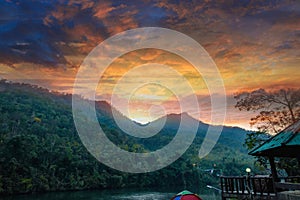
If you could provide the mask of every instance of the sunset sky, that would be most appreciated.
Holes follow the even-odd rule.
[[[61,92],[71,93],[77,72],[84,60],[95,47],[103,41],[114,35],[130,29],[145,27],[161,27],[178,31],[194,39],[205,49],[216,64],[224,83],[227,101],[227,113],[225,124],[243,127],[249,129],[248,120],[255,114],[242,112],[234,108],[235,101],[233,97],[237,92],[254,90],[259,88],[270,89],[299,87],[300,67],[300,1],[252,0],[237,0],[171,1],[167,0],[159,1],[142,0],[130,1],[62,0],[51,1],[42,0],[5,0],[0,2],[0,78],[37,85]],[[152,120],[167,113],[180,112],[176,94],[163,85],[175,85],[182,98],[189,98],[191,94],[181,87],[183,79],[187,80],[192,86],[200,106],[200,113],[195,113],[195,108],[191,106],[187,111],[190,115],[205,122],[210,122],[210,95],[214,95],[218,98],[219,93],[210,94],[203,78],[192,65],[178,55],[160,49],[142,49],[127,53],[116,59],[99,79],[96,95],[96,99],[109,101],[112,94],[117,102],[116,108],[131,118],[144,123]],[[150,63],[156,63],[169,66],[179,74],[163,69],[158,70]],[[148,84],[154,76],[162,79],[161,85]],[[132,87],[136,88],[129,95],[121,92]],[[122,109],[127,102],[130,106],[129,112]],[[88,76],[85,87],[89,87]],[[164,112],[161,107],[165,108]]]

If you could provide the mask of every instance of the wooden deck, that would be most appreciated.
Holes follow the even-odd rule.
[[[272,177],[258,177],[236,176],[221,176],[220,178],[221,180],[222,200],[226,200],[227,198],[246,199],[277,199],[277,192],[291,190],[300,190],[300,176],[281,178],[281,182],[276,182],[274,183]]]
[[[238,177],[234,176],[228,177],[222,176],[221,179],[222,199],[224,200],[228,198],[247,199],[275,199],[276,195],[272,178],[268,177],[252,177],[240,176]]]

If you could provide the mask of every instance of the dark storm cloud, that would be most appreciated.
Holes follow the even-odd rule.
[[[299,1],[253,0],[234,0],[178,1],[172,0],[152,1],[148,0],[138,1],[130,1],[64,0],[57,1],[35,0],[8,0],[0,2],[0,62],[13,67],[16,63],[32,63],[48,67],[78,67],[86,55],[100,42],[112,35],[128,29],[149,26],[158,26],[175,29],[191,36],[203,45],[216,51],[211,53],[219,58],[242,57],[243,53],[236,52],[232,46],[242,46],[247,47],[250,42],[257,44],[263,41],[262,34],[267,34],[269,38],[273,37],[275,42],[280,40],[280,44],[273,44],[271,52],[281,52],[298,46],[290,43],[299,39],[299,29],[295,31],[295,26],[300,17],[300,6]]]
[[[0,61],[11,66],[16,63],[23,62],[30,62],[39,64],[56,65],[60,62],[62,63],[65,61],[59,49],[55,47],[53,39],[53,30],[46,27],[43,23],[43,17],[47,11],[52,8],[52,5],[46,1],[1,1],[0,6],[0,46]]]
[[[140,20],[144,19],[143,14],[139,13],[138,6],[144,6],[142,2],[137,5],[131,2],[127,3],[117,2],[89,0],[83,1],[72,0],[58,1],[38,1],[34,0],[18,1],[0,1],[0,63],[7,64],[12,67],[16,64],[25,62],[43,65],[48,67],[71,66],[75,64],[77,68],[80,61],[74,62],[66,56],[71,56],[86,55],[94,47],[99,43],[111,35],[129,29],[144,25],[138,22],[135,17]],[[150,20],[160,17],[158,13],[159,8],[153,8],[153,12],[145,10],[144,14],[148,16],[147,19]]]

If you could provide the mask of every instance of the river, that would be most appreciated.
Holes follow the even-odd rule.
[[[95,191],[97,190],[89,191],[62,192],[56,192],[40,194],[22,195],[8,196],[0,199],[7,200],[168,200],[177,193],[181,191],[177,190],[171,189],[153,189],[149,190],[129,189],[124,189],[120,190],[113,190]],[[212,189],[203,191],[197,192],[203,200],[220,200],[221,198],[220,194]]]

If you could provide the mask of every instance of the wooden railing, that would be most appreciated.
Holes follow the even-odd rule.
[[[270,177],[250,177],[252,190],[254,196],[258,196],[256,195],[263,196],[269,196],[275,194],[274,186],[273,181],[274,180]]]
[[[222,192],[225,192],[229,194],[240,194],[238,193],[244,194],[249,192],[246,189],[247,184],[246,183],[246,177],[237,177],[231,176],[233,177],[221,177],[221,186]]]
[[[272,177],[259,177],[237,176],[221,176],[220,179],[221,183],[222,197],[223,200],[227,198],[242,198],[257,199],[272,199],[276,197],[276,192],[280,191],[289,190],[300,190],[300,176],[292,176],[281,178],[279,178],[278,182],[273,183]],[[276,187],[276,191],[275,190]]]
[[[234,176],[228,177],[222,176],[221,179],[222,199],[231,198],[248,197],[252,198],[253,197],[260,197],[260,199],[271,199],[276,196],[274,188],[273,181],[271,177],[258,177]]]

